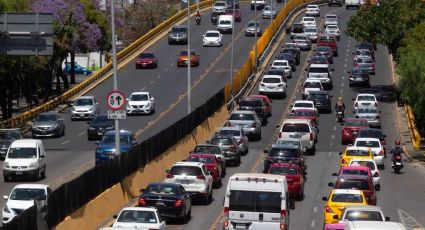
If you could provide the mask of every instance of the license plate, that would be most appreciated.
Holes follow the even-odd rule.
[[[371,105],[371,103],[362,103],[362,105]]]
[[[103,133],[102,132],[98,132],[98,135],[103,135]]]
[[[403,164],[400,162],[396,162],[397,167],[398,166],[401,166]]]
[[[162,206],[165,206],[165,203],[163,201],[159,201],[155,204]]]
[[[18,171],[17,170],[16,175],[23,175],[23,172]]]
[[[246,224],[236,224],[235,228],[236,227],[238,229],[246,229]]]
[[[357,132],[353,132],[354,135],[357,135],[359,133]]]
[[[180,180],[180,183],[183,184],[189,184],[192,182],[189,180]]]

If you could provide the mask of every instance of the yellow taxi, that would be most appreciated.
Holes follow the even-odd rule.
[[[322,200],[327,201],[324,212],[324,224],[329,224],[338,223],[344,210],[346,206],[353,205],[368,205],[364,194],[362,190],[342,189],[333,189],[328,197],[323,197]]]
[[[345,151],[344,153],[340,152],[339,155],[341,155],[340,162],[340,166],[346,166],[349,164],[350,160],[354,158],[359,159],[372,159],[373,161],[373,154],[369,147],[360,147],[348,146]]]

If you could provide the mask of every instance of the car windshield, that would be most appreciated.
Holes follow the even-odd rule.
[[[301,146],[300,141],[284,140],[278,139],[280,140],[277,140],[276,144],[279,145],[288,145],[292,146],[299,147]]]
[[[189,176],[193,176],[202,175],[202,171],[200,167],[188,166],[173,166],[170,171],[170,174],[175,175],[181,175],[183,174]]]
[[[313,18],[303,18],[303,21],[312,22],[316,20]]]
[[[205,35],[205,37],[219,37],[219,33],[213,32],[207,32]]]
[[[232,145],[233,143],[232,144],[232,139],[228,138],[212,138],[210,142],[211,144],[216,145]]]
[[[363,201],[363,199],[361,195],[359,194],[353,194],[337,193],[332,195],[331,200],[333,202],[341,202],[358,203],[362,203]]]
[[[315,28],[307,28],[305,31],[305,32],[310,33],[317,33],[317,29]]]
[[[11,147],[7,156],[9,158],[15,159],[28,158],[37,158],[37,150],[35,147],[31,148],[27,148],[13,147],[12,149]]]
[[[330,29],[334,30],[339,28],[337,27],[339,26],[333,25],[329,25],[325,28]]]
[[[216,1],[215,6],[225,7],[226,5],[226,3],[224,2],[217,2]]]
[[[348,169],[344,169],[342,174],[345,175],[354,175],[367,176],[369,175],[368,171],[364,170]]]
[[[45,199],[45,191],[44,189],[32,188],[15,188],[12,192],[9,198],[9,199],[14,200],[32,200],[41,199],[39,198]]]
[[[367,123],[367,121],[359,120],[348,120],[345,122],[345,126],[349,126],[360,127],[368,126]]]
[[[132,94],[130,98],[130,101],[147,101],[148,99],[148,95],[146,94]]]
[[[299,158],[301,157],[300,152],[298,149],[294,149],[276,148],[271,148],[271,149],[268,154],[269,157],[286,157],[295,158]]]
[[[36,117],[35,121],[38,122],[54,122],[58,119],[56,119],[56,115],[54,114],[40,114]]]
[[[324,73],[328,74],[329,72],[327,68],[320,68],[314,67],[310,67],[309,69],[309,73]]]
[[[330,47],[326,47],[320,46],[321,47],[317,47],[316,52],[329,52],[330,53],[331,52],[331,48]]]
[[[187,28],[181,27],[175,27],[177,28],[173,28],[172,31],[176,33],[178,33],[187,32]]]
[[[356,55],[361,55],[370,56],[371,54],[370,55],[370,50],[356,50]]]
[[[348,150],[347,150],[345,154],[348,156],[370,156],[370,154],[368,150],[351,149],[350,149]]]
[[[264,11],[271,11],[271,7],[269,6],[265,6],[264,9]]]
[[[251,212],[270,213],[279,213],[281,210],[282,196],[281,192],[256,191],[235,190],[231,190],[229,200],[229,209],[233,211]]]
[[[18,132],[10,131],[0,131],[0,140],[16,140],[20,138]]]
[[[377,211],[366,211],[361,210],[361,211],[354,210],[350,210],[346,212],[345,217],[344,219],[350,221],[385,221],[383,220],[381,212]]]
[[[304,28],[302,27],[293,27],[292,30],[294,33],[300,33],[304,32]]]
[[[340,189],[354,189],[365,190],[369,190],[369,184],[367,180],[357,180],[345,179],[341,179],[337,184],[337,188]]]
[[[104,123],[108,122],[113,123],[113,121],[107,118],[109,117],[106,116],[95,116],[91,122],[93,125],[93,123],[95,124],[100,123]]]
[[[360,147],[364,147],[379,148],[380,146],[380,142],[378,141],[361,140],[357,140],[359,141],[356,141],[356,146]]]
[[[375,101],[375,97],[374,96],[364,95],[360,95],[357,97],[357,101]]]
[[[237,136],[235,137],[241,136],[241,134],[239,130],[220,130],[218,134],[218,135],[227,136]]]
[[[336,20],[337,18],[337,16],[335,15],[326,15],[326,19],[329,20]]]
[[[297,132],[308,133],[310,132],[308,124],[292,124],[288,123],[283,125],[281,132]]]
[[[89,106],[94,104],[94,103],[92,99],[85,98],[81,98],[79,99],[78,99],[74,102],[74,106]]]
[[[275,66],[286,66],[289,64],[285,61],[274,61],[272,65]]]
[[[327,99],[327,94],[317,93],[310,93],[309,96],[309,98],[314,99]]]
[[[222,20],[221,19],[220,24],[225,25],[230,25],[231,23],[231,21],[229,20]]]
[[[283,76],[284,74],[284,72],[280,70],[275,70],[277,69],[273,70],[270,70],[266,73],[269,75],[276,75]]]
[[[295,103],[294,106],[295,107],[300,107],[313,108],[313,104],[311,103],[297,102],[299,103]]]
[[[158,222],[156,217],[155,212],[151,211],[128,210],[123,210],[120,214],[117,220],[117,222],[130,223],[139,223],[154,224]]]
[[[201,157],[195,156],[197,157],[191,156],[188,159],[188,161],[193,162],[200,162],[206,164],[213,164],[214,162],[213,158],[211,157]]]
[[[139,56],[139,58],[143,58],[141,59],[146,58],[153,58],[156,56],[152,53],[141,53]]]
[[[329,42],[335,42],[335,41],[334,37],[330,36],[322,36],[320,39],[320,41]]]
[[[184,51],[181,51],[179,55],[182,56],[188,56],[188,54],[187,50],[182,50]],[[191,51],[190,54],[192,55],[196,55],[195,51]]]
[[[294,111],[293,116],[300,116],[315,117],[316,115],[317,114],[313,111]]]
[[[359,137],[367,137],[378,138],[382,138],[383,136],[382,132],[379,130],[366,129],[364,130],[360,130],[358,136]]]
[[[358,108],[357,111],[358,114],[365,113],[371,114],[370,113],[374,114],[378,113],[377,109],[373,108]]]
[[[281,80],[278,78],[276,78],[264,77],[262,81],[264,83],[281,83]]]
[[[178,190],[176,186],[174,186],[166,184],[151,184],[145,189],[144,194],[163,195],[173,195],[178,194]]]
[[[349,165],[356,165],[368,167],[371,171],[375,170],[375,166],[374,162],[368,161],[351,161],[353,162]]]
[[[243,107],[247,106],[248,107],[257,107],[262,106],[262,104],[261,100],[241,100],[239,104],[239,106]]]
[[[254,22],[249,22],[247,26],[250,27],[255,27],[256,23]],[[257,24],[257,28],[259,26],[258,22]]]
[[[113,133],[111,134],[105,135],[102,139],[101,143],[102,145],[109,144],[114,144],[115,142],[115,134]],[[129,145],[131,141],[130,140],[130,136],[128,135],[120,135],[120,144]]]
[[[321,83],[319,82],[305,82],[304,84],[304,88],[321,88]]]
[[[207,153],[216,154],[220,154],[220,148],[217,146],[196,146],[193,152],[196,153]]]
[[[297,175],[297,170],[296,168],[280,167],[271,167],[270,172],[270,174],[285,175]]]

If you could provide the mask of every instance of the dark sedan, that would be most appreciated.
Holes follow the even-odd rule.
[[[291,67],[292,72],[296,71],[296,60],[294,54],[290,53],[280,53],[277,57],[276,59],[279,60],[287,60],[289,63]]]
[[[350,87],[355,86],[370,86],[370,79],[367,70],[357,68],[353,68],[351,72],[349,72],[349,85]]]
[[[313,101],[316,108],[320,111],[327,111],[325,112],[331,113],[332,111],[332,105],[331,100],[332,96],[329,95],[327,91],[310,91],[308,96],[307,99],[308,100]]]
[[[311,57],[308,61],[308,62],[310,65],[313,64],[329,64],[327,57],[323,56],[315,56]]]
[[[146,188],[141,190],[142,193],[139,198],[138,205],[140,207],[155,207],[158,211],[161,216],[165,219],[175,219],[185,223],[190,220],[191,212],[191,207],[192,201],[189,195],[181,184],[175,183],[170,183],[159,182],[155,183],[150,183]]]
[[[89,142],[91,140],[97,140],[101,139],[105,132],[114,129],[114,120],[108,119],[107,115],[97,115],[90,121],[86,123],[89,124],[89,125],[87,129],[88,138]]]
[[[239,10],[235,10],[233,13],[233,9],[228,9],[226,13],[226,15],[233,15],[235,22],[241,22],[241,14]]]
[[[267,155],[267,156],[264,160],[264,167],[263,172],[265,173],[269,171],[270,166],[274,163],[288,163],[288,162],[292,163],[299,164],[303,171],[305,170],[304,161],[304,157],[302,152],[298,146],[290,145],[274,145],[268,150],[264,150],[264,153],[268,154]]]
[[[144,52],[140,54],[139,55],[136,60],[136,69],[145,68],[157,68],[158,64],[158,59],[153,52]]]
[[[329,63],[332,64],[333,64],[333,53],[331,48],[327,46],[318,46],[315,51],[315,56],[321,56],[326,57]]]

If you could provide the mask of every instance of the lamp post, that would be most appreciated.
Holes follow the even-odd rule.
[[[191,57],[190,38],[190,0],[186,0],[187,2],[187,25],[188,29],[187,48],[188,59],[187,62],[187,91],[188,99],[187,103],[188,103],[187,107],[188,113],[189,115],[191,112]]]
[[[233,22],[232,29],[231,46],[231,56],[230,79],[230,94],[232,98],[233,96],[233,77],[234,59],[234,32],[235,22],[234,24],[235,18],[234,19],[235,11],[235,0],[233,0]]]
[[[255,36],[254,53],[254,62],[255,60],[254,69],[254,73],[256,76],[257,70],[257,39],[258,35],[257,34],[259,26],[258,27],[257,14],[257,6],[256,2],[254,6],[255,26]]]
[[[110,0],[111,4],[111,19],[112,39],[112,54],[113,74],[113,88],[114,90],[118,90],[117,77],[117,65],[116,54],[116,50],[115,21],[115,9],[114,11],[115,5],[115,0]],[[115,118],[115,154],[118,155],[120,154],[120,139],[119,120]]]

